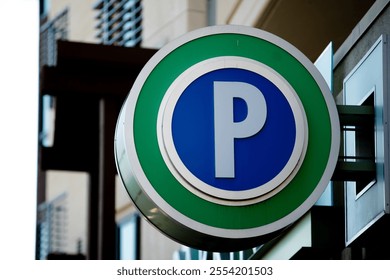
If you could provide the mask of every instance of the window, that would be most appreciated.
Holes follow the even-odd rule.
[[[360,127],[356,127],[356,154],[357,158],[364,160],[368,160],[375,161],[375,140],[374,123],[373,119],[364,125]],[[375,183],[376,179],[375,175],[365,178],[356,182],[356,192],[357,198],[367,189]],[[368,95],[368,97],[360,104],[363,106],[370,106],[374,107],[374,91]]]
[[[118,222],[117,227],[118,239],[117,254],[117,258],[121,260],[135,260],[139,259],[139,237],[140,219],[138,214],[133,214],[128,216],[127,216]]]
[[[94,9],[97,10],[97,14],[96,19],[99,21],[96,27],[98,31],[96,36],[103,44],[110,45],[115,45],[129,47],[139,46],[142,39],[142,6],[140,0],[119,0],[115,1],[109,0],[100,0],[94,5]]]
[[[349,126],[345,128],[345,134],[346,160],[355,162],[360,161],[375,161],[375,140],[374,119],[368,118],[365,122],[355,126]],[[374,173],[372,176],[368,176],[360,179],[354,183],[356,191],[356,200],[371,186],[377,181]],[[374,89],[372,89],[361,101],[359,105],[361,106],[374,107]]]

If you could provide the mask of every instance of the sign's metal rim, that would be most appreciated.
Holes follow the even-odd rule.
[[[116,161],[120,176],[131,197],[141,212],[158,228],[173,238],[191,245],[202,247],[202,237],[208,237],[225,238],[237,240],[244,239],[251,239],[271,233],[282,229],[298,219],[310,209],[318,199],[328,184],[337,162],[340,142],[340,130],[337,110],[333,98],[327,85],[320,73],[310,61],[292,45],[278,37],[264,31],[248,27],[238,26],[215,26],[201,29],[191,32],[170,43],[156,53],[144,67],[136,80],[120,115],[117,126],[115,144],[115,151]],[[227,227],[226,223],[215,220],[212,226],[198,220],[200,216],[190,218],[186,214],[179,211],[167,202],[156,190],[145,173],[143,164],[138,157],[134,132],[134,121],[138,99],[142,89],[157,65],[170,53],[190,42],[197,39],[218,34],[234,34],[252,37],[256,39],[265,41],[280,48],[304,67],[321,91],[323,100],[327,108],[330,128],[329,151],[324,171],[318,180],[317,185],[303,203],[286,215],[276,213],[274,216],[280,215],[280,219],[268,223],[264,222],[261,226],[250,226],[256,221],[252,221],[255,214],[250,213],[245,207],[219,205],[221,211],[226,211],[227,215],[236,211],[231,209],[242,209],[240,215],[245,219],[244,214],[251,221],[243,221],[244,226],[240,228],[235,227]],[[201,239],[197,241],[188,241],[188,233],[193,233]],[[313,140],[309,130],[309,148]],[[187,202],[176,201],[185,207]],[[177,233],[181,229],[184,234]],[[318,143],[315,148],[320,149]],[[322,139],[314,139],[318,141]]]

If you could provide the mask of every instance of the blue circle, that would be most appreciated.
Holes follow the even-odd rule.
[[[185,166],[192,174],[205,183],[219,189],[233,191],[242,191],[256,188],[268,182],[280,173],[289,160],[294,149],[296,134],[296,127],[293,112],[287,100],[283,94],[274,84],[264,77],[249,70],[234,68],[223,68],[206,73],[193,81],[182,93],[175,106],[172,119],[172,137],[178,155]],[[238,138],[234,140],[235,178],[215,178],[214,134],[214,110],[213,85],[214,81],[244,82],[255,86],[263,93],[267,108],[267,117],[263,128],[256,134],[247,138]],[[247,106],[244,100],[236,98],[234,102],[234,122],[239,122],[245,119],[247,114]]]

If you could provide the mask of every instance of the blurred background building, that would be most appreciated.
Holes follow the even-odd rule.
[[[40,0],[41,23],[40,46],[40,131],[36,259],[68,258],[95,259],[294,259],[339,259],[390,258],[390,252],[382,247],[389,242],[384,236],[389,234],[388,206],[389,194],[387,181],[387,150],[382,152],[378,161],[376,140],[365,139],[356,127],[370,119],[376,106],[387,109],[386,97],[388,76],[379,74],[379,82],[385,85],[383,92],[370,98],[350,98],[354,93],[346,89],[357,68],[376,50],[376,43],[387,49],[387,35],[390,30],[390,14],[389,1],[373,0],[188,0]],[[329,58],[329,84],[338,104],[363,106],[369,111],[340,111],[345,132],[345,143],[335,175],[327,196],[299,221],[280,237],[247,251],[227,253],[203,252],[182,246],[161,234],[139,215],[116,174],[113,149],[113,132],[120,107],[140,69],[157,50],[172,40],[192,30],[206,26],[227,24],[244,25],[269,31],[293,44],[315,63],[322,54]],[[386,71],[389,63],[385,50],[382,55],[367,66],[367,73]],[[374,134],[374,126],[383,128],[384,124],[377,121],[367,121],[372,139],[387,138],[384,134]],[[360,188],[352,199],[348,190]],[[356,146],[373,146],[370,152]],[[365,195],[367,201],[357,206]],[[375,198],[369,196],[375,187]],[[371,213],[362,222],[364,213]],[[376,64],[380,69],[372,69]]]

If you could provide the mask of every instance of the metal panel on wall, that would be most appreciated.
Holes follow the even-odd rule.
[[[388,159],[386,146],[388,145],[387,132],[387,123],[384,112],[386,112],[387,79],[387,51],[386,36],[381,36],[368,52],[345,79],[343,84],[344,104],[349,105],[374,106],[375,117],[370,127],[359,126],[351,127],[345,127],[344,142],[345,146],[344,155],[346,159],[351,161],[368,160],[375,160],[376,170],[376,176],[355,182],[345,182],[345,237],[346,245],[350,244],[366,230],[388,212],[388,187],[385,182],[385,163]]]
[[[331,41],[314,63],[314,64],[320,72],[324,78],[331,92],[333,92],[333,44]],[[324,192],[315,205],[328,206],[333,206],[333,182],[330,182]]]

